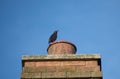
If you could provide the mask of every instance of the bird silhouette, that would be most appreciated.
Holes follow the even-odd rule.
[[[58,30],[55,30],[51,36],[50,36],[48,44],[49,42],[49,44],[53,42],[57,39],[57,34]]]

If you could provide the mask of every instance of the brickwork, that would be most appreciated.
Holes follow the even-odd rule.
[[[84,67],[80,66],[42,66],[38,67],[24,67],[23,70],[24,73],[33,73],[37,72],[35,73],[44,72],[65,72],[63,71],[68,72],[73,72],[86,71],[92,71],[90,72],[96,71],[100,71],[100,67],[99,66],[93,67],[86,67],[82,66]]]
[[[33,67],[46,66],[74,66],[72,65],[76,66],[74,65],[79,66],[85,66],[86,65],[87,66],[90,61],[79,61],[75,60],[77,61],[73,60],[75,61],[43,61],[39,62],[41,61],[31,62],[25,62],[25,66],[28,67]],[[97,61],[92,63],[92,60],[90,64],[90,65],[95,66],[97,65]]]
[[[68,60],[64,61],[38,61],[32,62],[34,61],[30,62],[25,62],[24,65],[25,63],[25,67],[34,67],[47,66],[80,66],[83,67],[81,66],[90,67],[94,67],[98,66],[98,62],[94,60],[88,61],[86,61],[82,60],[84,61],[79,60],[81,61],[76,60],[72,61],[66,61]]]
[[[40,56],[41,57],[35,56],[23,56],[22,61],[23,67],[21,75],[21,79],[25,79],[23,78],[30,79],[35,79],[39,78],[40,79],[45,78],[43,79],[56,78],[75,78],[73,79],[77,78],[81,78],[90,79],[92,77],[97,79],[101,79],[102,77],[101,69],[100,68],[101,64],[99,64],[100,62],[100,56],[95,55],[91,55],[90,53],[90,55],[86,54],[87,55],[69,55],[71,56],[66,55],[62,55],[57,58],[57,54],[55,57],[55,55],[51,56],[42,56],[44,57]],[[40,59],[43,58],[44,60]],[[69,58],[70,56],[70,60]],[[55,58],[52,58],[53,57]]]
[[[65,41],[57,41],[59,42],[54,42],[49,45],[47,51],[48,51],[48,55],[27,56],[23,56],[22,59],[22,68],[21,79],[102,79],[101,62],[101,58],[99,54],[87,54],[75,55],[76,51],[77,50],[75,45],[69,42]]]

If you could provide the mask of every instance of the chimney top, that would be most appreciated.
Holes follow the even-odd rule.
[[[75,54],[77,50],[76,46],[72,43],[67,41],[62,40],[60,41],[56,41],[52,43],[48,46],[47,51],[49,55],[63,54]]]

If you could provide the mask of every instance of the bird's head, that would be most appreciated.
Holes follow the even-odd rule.
[[[60,30],[56,30],[54,32],[56,33]]]

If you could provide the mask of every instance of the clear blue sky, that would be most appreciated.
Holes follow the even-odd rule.
[[[98,53],[102,55],[102,70],[104,75],[104,79],[119,79],[120,77],[120,68],[119,70],[120,64],[120,1],[118,0],[13,0],[0,0],[0,55],[0,78],[3,79],[19,79],[20,77],[21,69],[22,65],[21,64],[21,56],[24,55],[47,55],[48,40],[49,36],[53,33],[54,30],[59,29],[58,38],[58,40],[65,40],[69,41],[73,43],[77,46],[77,54],[94,54]]]

